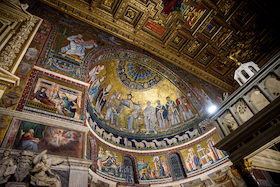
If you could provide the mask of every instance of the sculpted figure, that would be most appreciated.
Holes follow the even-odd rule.
[[[34,173],[34,175],[31,175],[31,184],[37,186],[44,186],[61,187],[61,181],[58,175],[52,172],[50,168],[53,165],[57,165],[62,163],[64,161],[62,160],[55,159],[55,160],[48,159],[46,154],[47,150],[45,150],[43,151],[33,159],[34,167],[34,168],[30,171]]]
[[[17,182],[21,182],[26,178],[30,171],[32,167],[32,160],[34,156],[34,153],[30,151],[23,150],[20,154],[17,159],[17,167],[14,175]]]
[[[8,150],[8,149],[4,151],[2,159],[0,161],[0,184],[6,183],[12,174],[14,174],[17,166],[14,164],[14,160],[11,158],[9,158],[9,157],[11,150]]]

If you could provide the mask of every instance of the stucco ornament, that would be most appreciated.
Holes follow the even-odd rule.
[[[11,152],[12,151],[8,149],[4,151],[2,159],[0,161],[0,184],[6,183],[12,174],[14,174],[17,167],[14,163],[14,159],[9,157]]]
[[[48,158],[46,154],[47,150],[45,150],[43,151],[33,159],[34,167],[31,171],[31,173],[34,173],[34,175],[31,175],[31,183],[32,185],[41,186],[46,186],[61,187],[61,181],[59,176],[51,171],[51,166],[60,164],[64,161],[60,159],[52,159]]]

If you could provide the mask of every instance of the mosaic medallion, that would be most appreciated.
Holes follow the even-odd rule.
[[[117,74],[119,78],[123,85],[132,90],[145,90],[151,88],[161,81],[162,80],[162,76],[151,69],[141,64],[134,62],[122,60],[120,60],[117,66]]]

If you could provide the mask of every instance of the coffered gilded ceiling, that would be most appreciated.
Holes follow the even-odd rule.
[[[143,49],[176,65],[185,70],[194,74],[207,81],[228,91],[233,91],[236,87],[233,77],[234,70],[236,69],[236,61],[244,62],[253,61],[257,63],[261,66],[275,53],[277,49],[275,37],[277,33],[262,23],[266,20],[259,12],[264,12],[259,4],[245,1],[221,0],[218,1],[212,0],[104,0],[41,0],[42,2],[70,15],[123,39]]]

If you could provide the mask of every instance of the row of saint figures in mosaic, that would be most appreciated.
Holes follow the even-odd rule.
[[[213,146],[218,139],[217,134],[215,134],[210,137],[205,139],[198,143],[192,146],[179,150],[176,154],[180,157],[183,162],[183,168],[185,168],[185,173],[191,175],[198,172],[215,167],[214,165],[223,161],[227,157],[227,153],[224,152],[217,149]],[[162,154],[146,155],[142,155],[134,154],[131,158],[135,159],[136,168],[138,172],[138,176],[140,181],[158,180],[167,180],[171,178],[171,162],[167,161],[170,155]],[[107,147],[97,143],[97,171],[102,174],[106,176],[113,176],[119,178],[125,178],[123,164],[123,160],[124,156],[121,152],[112,150]],[[94,159],[94,155],[90,156],[88,152],[88,159]],[[92,146],[89,150],[93,150]]]
[[[197,98],[195,99],[190,98],[188,93],[186,96],[174,86],[170,88],[172,90],[158,90],[163,93],[166,92],[165,97],[160,96],[150,97],[141,91],[131,92],[130,88],[122,89],[118,87],[116,89],[116,84],[112,83],[112,79],[109,79],[108,65],[103,65],[104,63],[95,66],[89,73],[89,83],[88,100],[95,115],[103,122],[107,125],[121,131],[142,134],[149,134],[153,133],[155,134],[166,131],[170,129],[178,127],[185,124],[190,124],[204,115],[206,106],[211,105],[212,102],[210,98],[203,89],[194,88]],[[122,82],[121,78],[113,77],[113,79],[118,79]],[[172,96],[168,95],[168,92],[171,92]],[[173,84],[169,82],[168,84]]]

